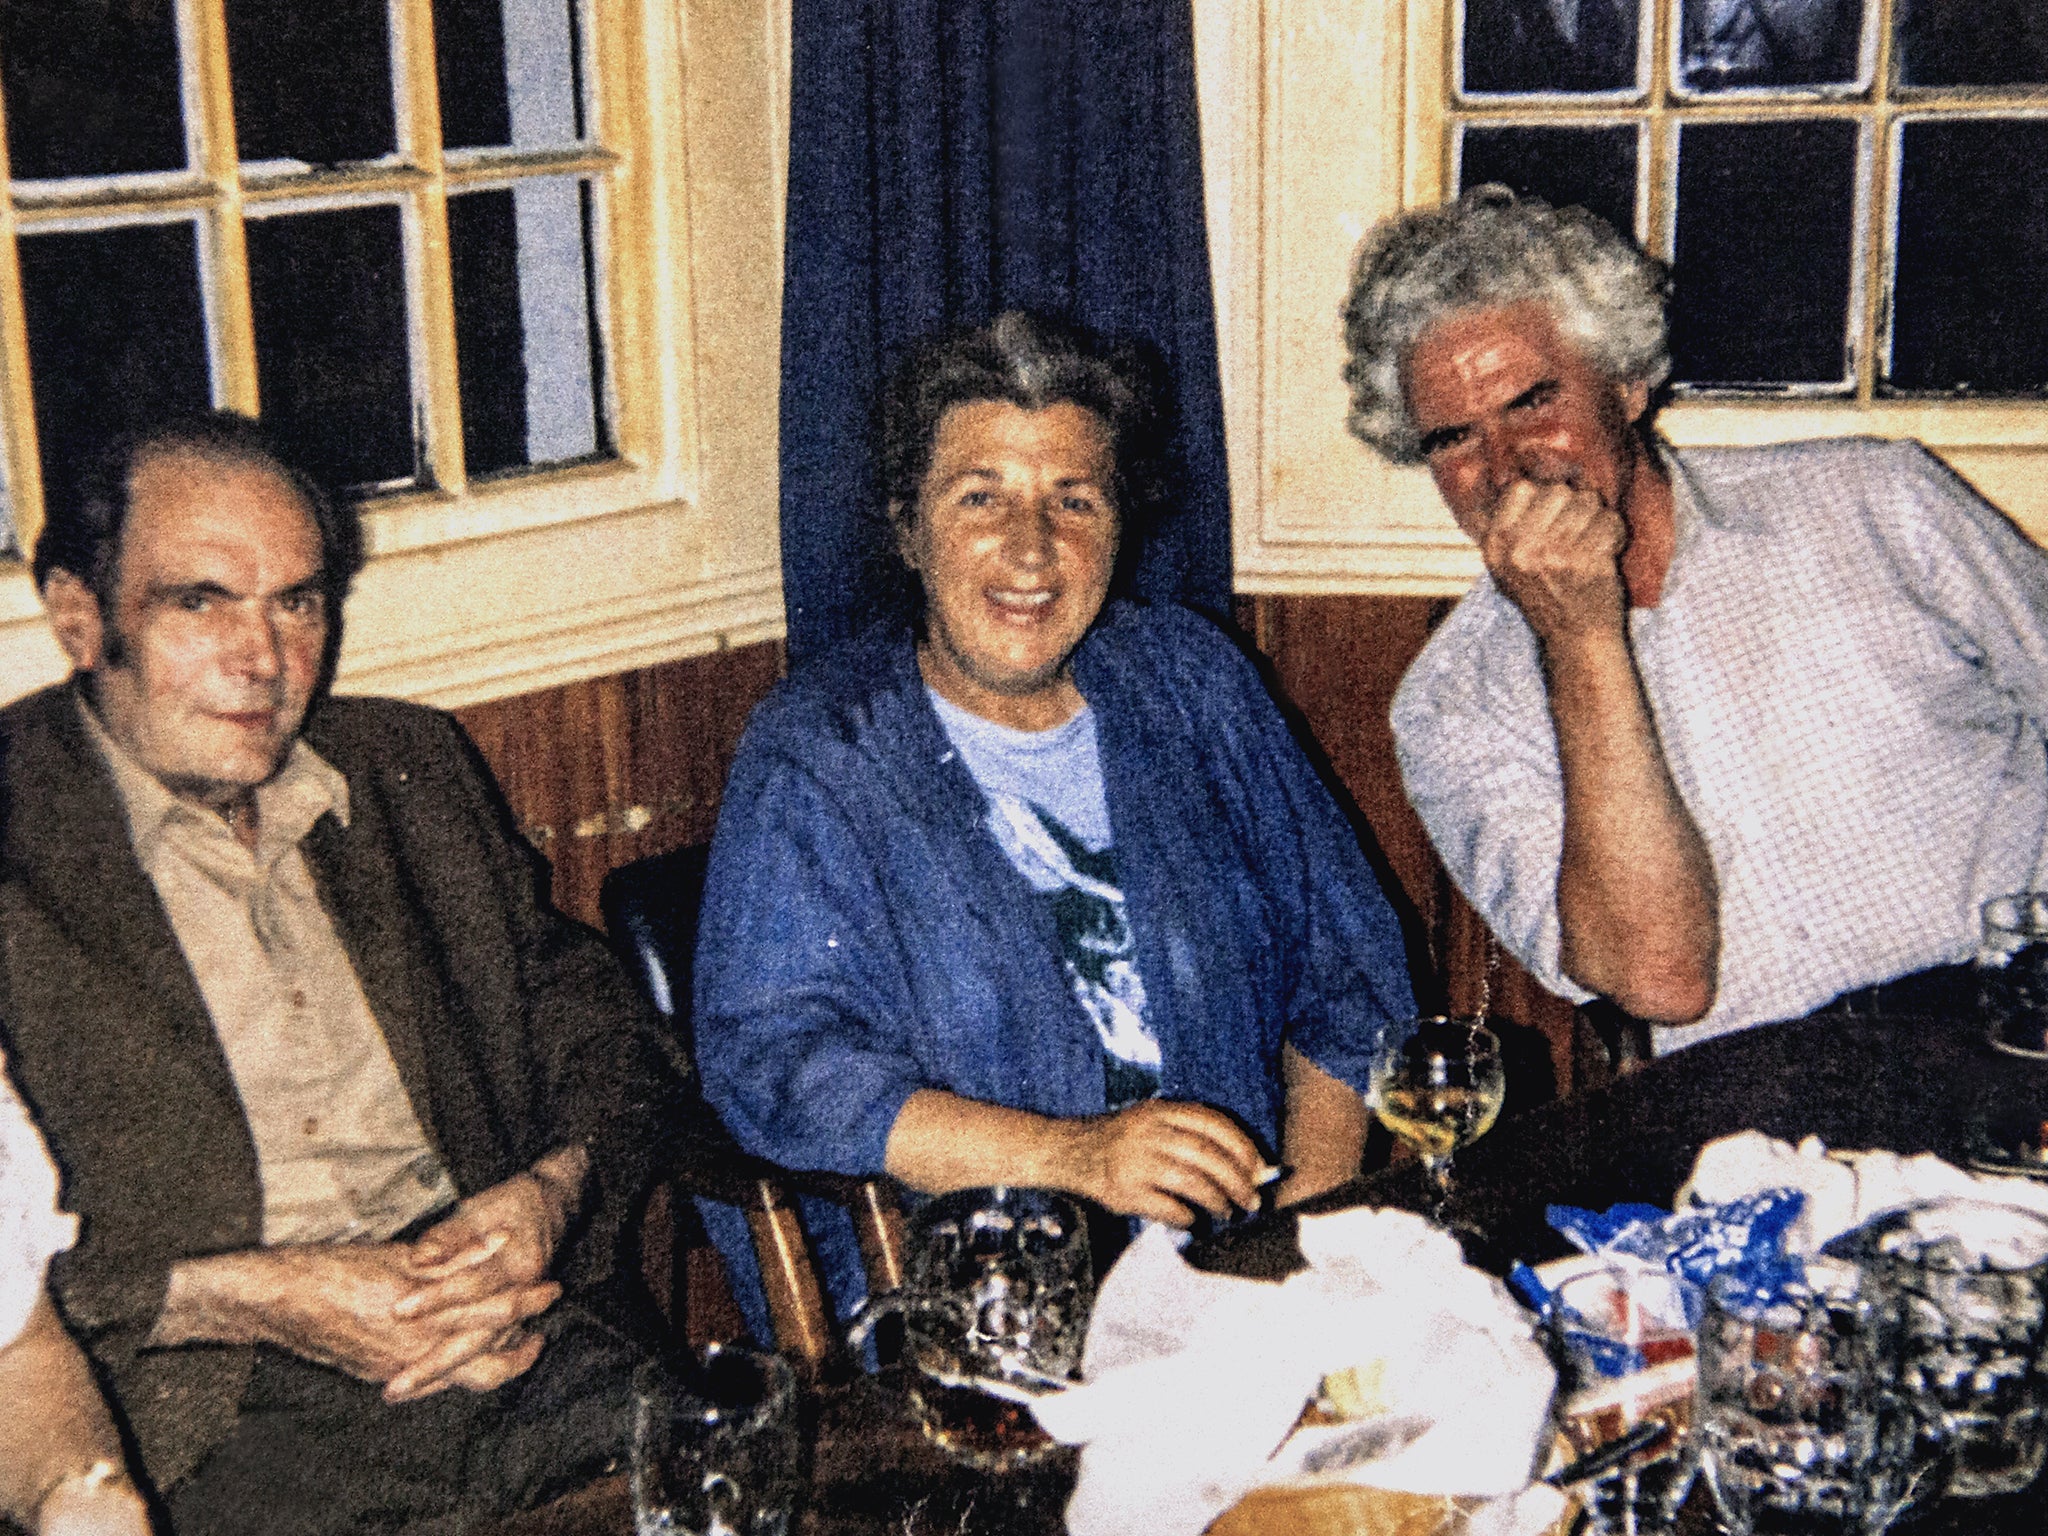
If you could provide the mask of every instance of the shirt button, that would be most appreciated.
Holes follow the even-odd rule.
[[[290,995],[291,1006],[303,1009],[307,1003],[306,995],[303,989],[294,989]]]
[[[302,1127],[303,1133],[308,1136],[317,1135],[319,1128],[319,1122],[316,1116],[308,1116],[303,1122]]]

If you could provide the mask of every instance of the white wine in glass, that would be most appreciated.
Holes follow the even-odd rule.
[[[1500,1114],[1506,1090],[1498,1040],[1479,1018],[1429,1017],[1391,1028],[1372,1073],[1371,1107],[1390,1131],[1417,1149],[1434,1190],[1432,1216],[1441,1220],[1447,1196],[1453,1154],[1490,1130]]]

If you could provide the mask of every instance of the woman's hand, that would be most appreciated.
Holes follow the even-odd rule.
[[[892,1128],[886,1152],[886,1171],[928,1195],[999,1182],[1053,1188],[1092,1199],[1113,1211],[1186,1227],[1200,1210],[1221,1217],[1256,1206],[1263,1161],[1258,1147],[1230,1117],[1208,1106],[1152,1099],[1110,1115],[1065,1120],[988,1104],[929,1088],[910,1095]]]
[[[1190,1225],[1199,1209],[1219,1218],[1256,1207],[1263,1159],[1256,1146],[1229,1116],[1203,1105],[1150,1099],[1114,1114],[1067,1123],[1072,1141],[1069,1176],[1062,1186],[1092,1199],[1119,1214],[1144,1217],[1180,1228]]]

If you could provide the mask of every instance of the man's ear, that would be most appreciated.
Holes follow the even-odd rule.
[[[898,554],[906,567],[914,573],[920,570],[919,558],[915,545],[915,507],[900,500],[890,500],[887,509],[887,516],[895,537]]]
[[[1645,381],[1637,380],[1622,387],[1622,400],[1628,425],[1634,426],[1641,423],[1648,409],[1650,396],[1650,387]]]
[[[60,644],[76,670],[83,672],[97,670],[104,658],[105,625],[98,599],[89,586],[72,572],[60,568],[51,571],[42,588],[41,596],[48,620]]]

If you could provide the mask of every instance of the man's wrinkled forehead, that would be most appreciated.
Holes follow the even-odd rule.
[[[257,476],[297,507],[321,548],[322,569],[316,573],[324,578],[325,551],[317,512],[291,473],[266,456],[177,443],[148,448],[137,455],[128,470],[128,505],[115,544],[115,581],[120,579],[120,558],[140,515],[147,511],[157,523],[154,533],[159,543],[182,547],[197,539],[197,525],[236,482]],[[169,503],[183,512],[166,523],[160,518]]]

